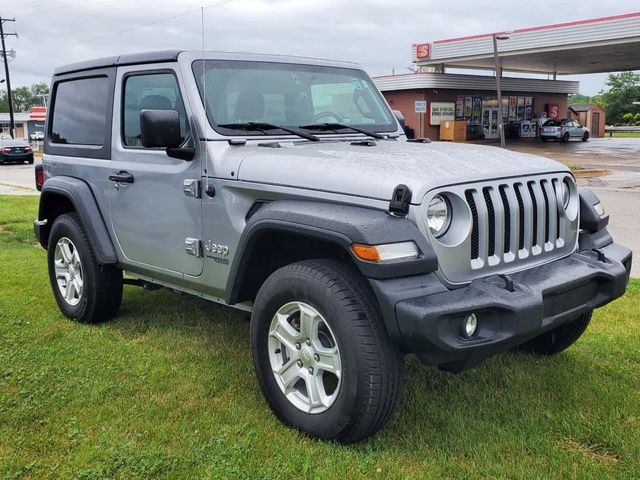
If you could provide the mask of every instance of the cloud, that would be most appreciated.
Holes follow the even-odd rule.
[[[393,68],[400,72],[411,64],[410,47],[411,43],[623,13],[631,9],[627,0],[584,0],[580,3],[545,0],[524,3],[511,0],[463,1],[408,0],[400,2],[377,0],[235,0],[226,2],[183,0],[169,2],[145,0],[25,0],[21,3],[11,0],[0,0],[0,15],[16,18],[16,22],[6,24],[7,30],[19,32],[19,38],[8,37],[8,48],[17,50],[17,57],[11,64],[12,78],[14,85],[26,85],[40,81],[48,82],[55,66],[97,57],[149,50],[172,49],[201,50],[200,7],[205,5],[206,45],[207,50],[245,51],[301,55],[359,62],[372,74],[389,74]],[[583,93],[596,93],[603,84],[604,75],[580,76]]]

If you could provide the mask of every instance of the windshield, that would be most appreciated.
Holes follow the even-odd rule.
[[[395,119],[376,88],[366,74],[360,70],[330,67],[266,62],[204,60],[197,60],[192,66],[201,96],[204,88],[207,116],[212,127],[222,134],[238,134],[237,125],[257,123],[278,126],[294,127],[306,126],[311,133],[315,124],[334,123],[363,128],[373,132],[387,132],[396,130]],[[253,130],[244,128],[243,135],[257,135],[278,134],[277,130],[257,129]],[[327,130],[321,126],[317,129],[321,133]],[[354,133],[347,129],[338,133]]]

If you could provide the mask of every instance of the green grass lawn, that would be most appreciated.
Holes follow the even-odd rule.
[[[640,138],[640,132],[614,132],[612,136],[615,138]],[[608,132],[605,136],[609,137],[610,135]]]
[[[413,358],[408,358],[407,387],[403,402],[387,427],[371,440],[349,447],[310,439],[281,425],[269,411],[255,379],[249,347],[249,326],[245,315],[164,290],[150,292],[126,286],[120,315],[109,324],[90,326],[73,323],[60,315],[51,294],[46,271],[45,253],[35,242],[31,222],[36,217],[37,198],[0,196],[0,478],[120,478],[317,478],[328,479],[355,478],[507,478],[511,479],[600,478],[636,479],[640,471],[640,281],[632,281],[626,297],[597,312],[587,333],[576,345],[553,359],[503,353],[472,370],[455,376],[422,366]]]

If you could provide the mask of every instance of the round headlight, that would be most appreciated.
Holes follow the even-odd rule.
[[[431,233],[437,238],[445,234],[451,222],[451,209],[448,200],[442,195],[436,195],[430,202],[427,211],[427,224]]]
[[[562,189],[561,191],[562,195],[562,199],[563,205],[565,209],[568,207],[570,199],[571,191],[569,184],[567,179],[564,179],[561,185],[562,185]]]

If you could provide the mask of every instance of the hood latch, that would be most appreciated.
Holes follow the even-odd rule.
[[[408,186],[402,184],[398,184],[395,188],[393,192],[392,198],[389,205],[389,211],[392,215],[401,216],[407,216],[409,211],[410,204],[412,196],[412,193]]]

